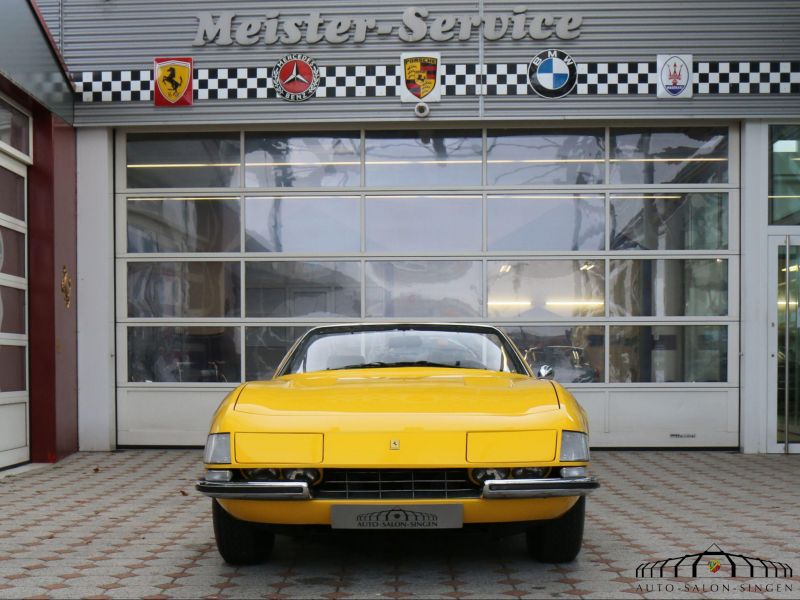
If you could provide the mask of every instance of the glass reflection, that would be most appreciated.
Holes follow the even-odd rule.
[[[24,178],[11,171],[4,168],[0,167],[0,213],[21,221],[25,221],[25,182]]]
[[[600,260],[537,260],[521,261],[503,260],[488,262],[488,313],[490,318],[498,319],[509,318],[521,318],[533,320],[550,320],[563,317],[591,317],[604,315],[604,262]]]
[[[199,198],[130,198],[127,202],[127,226],[128,252],[133,253],[233,252],[238,251],[240,246],[240,230],[239,201],[235,198]]]
[[[19,232],[0,226],[0,273],[13,276],[21,277],[25,277],[25,235]]]
[[[310,327],[246,327],[246,381],[271,379],[282,359],[297,339],[310,329]]]
[[[430,252],[459,252],[480,251],[482,246],[482,198],[478,196],[373,196],[366,199],[366,247],[368,252],[397,253]]]
[[[247,187],[339,187],[356,186],[360,184],[361,163],[360,132],[346,132],[331,134],[280,135],[249,132],[245,134],[245,178]]]
[[[321,253],[356,253],[360,251],[360,197],[291,197],[275,198],[245,198],[246,225],[246,251],[251,252],[296,252]]]
[[[477,261],[369,261],[366,267],[366,317],[402,317],[447,318],[476,317],[482,316],[482,306],[481,263]]]
[[[30,133],[29,129],[30,125],[30,120],[26,115],[1,99],[0,100],[0,141],[21,152],[27,155],[30,153],[29,141]]]
[[[127,138],[127,188],[199,188],[239,186],[241,173],[240,136],[238,132],[224,133],[128,133]]]
[[[209,327],[128,327],[128,382],[238,382],[240,378],[240,328],[215,326]]]
[[[493,251],[546,251],[603,250],[605,235],[605,209],[604,196],[563,195],[551,196],[504,195],[488,197],[488,250]]]
[[[0,392],[10,392],[25,391],[27,387],[26,382],[26,347],[22,346],[0,345]]]
[[[509,130],[503,131],[488,131],[487,136],[487,184],[492,185],[524,185],[565,184],[569,185],[602,184],[604,179],[605,146],[603,129],[564,131],[552,130],[530,131]]]
[[[240,313],[240,266],[238,262],[128,262],[128,316],[135,318],[193,318],[238,317]]]
[[[366,184],[370,186],[387,187],[398,187],[412,185],[416,187],[452,185],[480,185],[482,168],[482,137],[480,131],[439,130],[412,131],[367,132],[365,141],[366,161]]]
[[[246,317],[361,317],[361,267],[359,262],[350,261],[332,262],[284,261],[280,262],[264,261],[246,263]]]
[[[26,318],[25,291],[18,289],[5,286],[0,286],[0,333],[15,334],[26,334]]]
[[[611,250],[703,250],[728,248],[728,195],[723,193],[670,193],[639,195],[612,195],[610,199]]]
[[[718,258],[693,260],[671,259],[649,260],[610,260],[610,315],[615,316],[726,316],[728,312],[728,260]]]
[[[800,125],[771,125],[770,130],[770,141],[771,145],[770,162],[769,221],[771,225],[800,225]]]
[[[600,383],[604,382],[605,338],[604,326],[560,325],[552,326],[534,326],[530,327],[502,326],[503,330],[510,336],[520,350],[531,369],[535,374],[542,365],[549,365],[555,369],[555,380],[564,383]]]
[[[651,326],[610,326],[610,383],[623,383],[652,382],[659,383],[686,382],[725,382],[727,378],[728,329],[726,325],[655,325]]]
[[[726,127],[688,127],[684,128],[663,128],[611,129],[610,184],[652,184],[685,183],[693,184],[726,183],[728,179],[728,131]]]

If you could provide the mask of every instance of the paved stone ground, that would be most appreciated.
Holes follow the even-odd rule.
[[[800,456],[751,456],[719,452],[594,452],[593,471],[601,477],[604,486],[589,499],[584,549],[576,562],[562,566],[536,564],[526,557],[522,535],[495,541],[462,534],[423,539],[380,535],[368,538],[337,535],[293,538],[279,536],[271,562],[241,569],[227,566],[215,551],[210,516],[210,501],[195,492],[192,483],[201,470],[201,453],[193,450],[130,450],[111,453],[81,453],[51,467],[0,478],[0,598],[40,597],[63,598],[97,597],[340,598],[502,598],[751,597],[800,598]],[[710,576],[700,579],[635,579],[635,569],[642,562],[700,552],[714,543],[731,552],[789,563],[796,570],[794,579],[736,579]]]

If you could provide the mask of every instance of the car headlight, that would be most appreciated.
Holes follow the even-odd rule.
[[[304,481],[312,485],[318,483],[321,479],[322,475],[320,470],[315,468],[301,469],[294,468],[296,469],[283,469],[282,471],[284,478],[290,481]]]
[[[280,473],[279,469],[273,468],[257,468],[255,469],[242,469],[241,472],[242,476],[247,480],[252,481],[277,481],[280,477]]]
[[[550,471],[550,467],[520,467],[512,469],[512,474],[515,479],[537,479],[546,477]]]
[[[560,461],[588,461],[590,457],[588,439],[588,435],[582,432],[568,431],[563,431],[562,436]]]
[[[488,480],[506,479],[509,474],[509,469],[505,468],[478,468],[470,470],[469,475],[470,479],[476,484],[481,485]]]
[[[210,434],[207,439],[204,455],[204,463],[209,464],[227,464],[231,463],[231,450],[230,433],[222,433],[218,434]]]

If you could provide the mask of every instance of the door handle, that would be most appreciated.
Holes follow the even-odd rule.
[[[71,298],[72,286],[73,282],[70,276],[66,264],[62,268],[62,276],[61,280],[60,289],[62,293],[64,298],[65,308],[70,308],[71,304]]]

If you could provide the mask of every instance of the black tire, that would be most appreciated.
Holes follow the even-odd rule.
[[[237,519],[229,514],[216,500],[212,500],[212,509],[213,525],[217,548],[223,559],[231,565],[249,565],[261,563],[267,559],[274,547],[274,534],[258,527],[258,525]]]
[[[546,563],[562,563],[574,561],[580,551],[582,543],[585,517],[585,499],[583,495],[574,506],[560,518],[551,521],[547,521],[526,533],[528,549],[532,557],[538,561]]]

